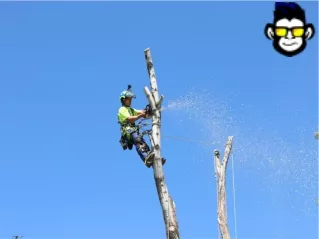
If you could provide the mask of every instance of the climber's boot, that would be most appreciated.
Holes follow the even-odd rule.
[[[166,162],[166,159],[164,158],[162,158],[162,164],[163,166]]]
[[[149,161],[144,164],[149,168],[153,165],[154,160],[154,156],[155,156],[152,152],[151,154],[153,155],[150,155],[149,159],[146,160]],[[166,163],[166,159],[164,158],[162,158],[162,165],[164,165]]]
[[[145,165],[149,168],[153,165],[154,157],[154,155],[155,157],[154,152],[149,152],[144,161]]]

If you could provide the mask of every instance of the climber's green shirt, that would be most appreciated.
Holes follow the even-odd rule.
[[[136,109],[124,106],[123,106],[119,108],[118,115],[118,119],[120,124],[124,124],[126,123],[126,119],[130,116],[136,116],[138,114],[136,110]]]

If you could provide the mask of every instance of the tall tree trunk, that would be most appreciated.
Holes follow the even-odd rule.
[[[224,239],[230,239],[230,234],[228,229],[227,218],[227,211],[226,188],[226,172],[228,160],[231,152],[233,136],[229,136],[226,145],[224,154],[223,161],[220,161],[220,154],[218,150],[215,150],[214,153],[215,175],[217,180],[218,206],[218,219],[219,229],[221,234],[221,238]]]
[[[166,237],[169,239],[178,239],[180,238],[177,218],[175,204],[172,198],[169,194],[168,189],[165,183],[164,174],[162,165],[161,146],[161,105],[164,98],[162,94],[160,98],[159,96],[157,82],[154,68],[151,55],[149,47],[144,51],[148,73],[151,87],[151,91],[145,86],[144,91],[148,99],[150,106],[152,110],[152,134],[150,137],[152,146],[152,150],[155,152],[155,157],[153,165],[155,182],[156,184],[157,190],[163,213],[166,231]]]

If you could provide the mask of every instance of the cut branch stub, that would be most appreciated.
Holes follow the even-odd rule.
[[[233,136],[229,136],[226,144],[224,154],[223,160],[222,164],[223,162],[225,169],[227,166],[228,161],[232,147]]]

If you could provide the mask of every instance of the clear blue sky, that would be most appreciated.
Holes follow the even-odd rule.
[[[305,52],[294,58],[287,58],[276,53],[263,33],[265,24],[272,21],[274,2],[200,2],[151,2],[39,3],[17,3],[1,2],[0,7],[0,114],[0,238],[9,238],[13,235],[23,235],[25,239],[65,238],[104,238],[159,239],[165,237],[162,214],[153,178],[153,170],[144,166],[135,151],[123,151],[118,141],[120,134],[116,116],[119,105],[119,94],[130,82],[137,96],[133,107],[143,108],[147,102],[142,88],[149,85],[143,50],[150,46],[161,93],[165,96],[163,106],[172,106],[163,113],[163,153],[167,160],[164,170],[169,190],[176,203],[182,239],[205,238],[217,238],[216,203],[216,186],[213,174],[212,152],[216,148],[223,150],[228,135],[234,135],[234,155],[238,238],[245,239],[269,238],[292,239],[315,239],[318,233],[317,207],[316,203],[318,178],[317,143],[313,136],[318,124],[318,35],[310,41]],[[230,231],[234,236],[234,220],[230,163],[228,173],[228,214]],[[318,28],[318,3],[301,2],[307,13],[307,19]],[[213,142],[209,147],[196,143],[168,138],[170,136]]]

